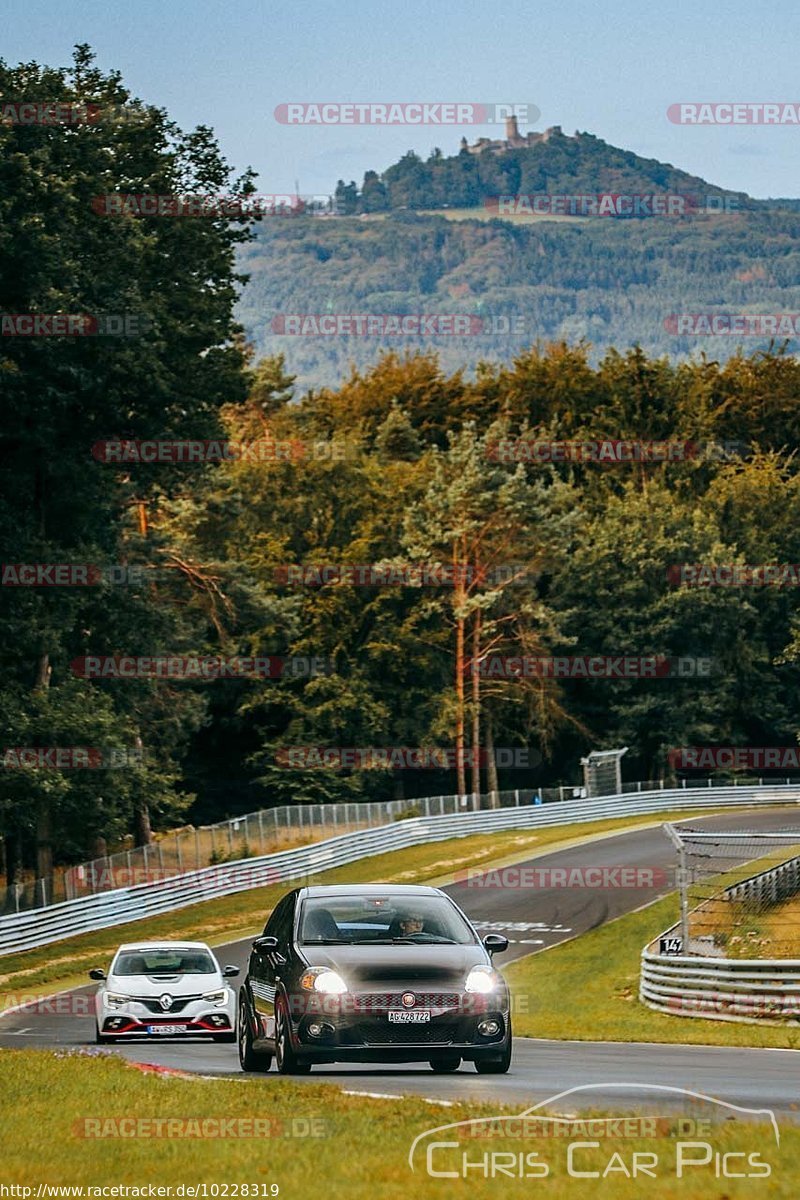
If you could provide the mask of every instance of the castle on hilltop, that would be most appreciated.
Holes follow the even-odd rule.
[[[517,116],[510,116],[505,120],[506,135],[504,139],[492,139],[484,137],[480,138],[473,144],[468,143],[466,137],[462,137],[460,145],[461,149],[473,154],[479,154],[487,150],[493,153],[501,153],[511,149],[521,149],[528,148],[536,144],[547,142],[552,135],[562,135],[562,127],[557,125],[549,128],[542,133],[530,132],[525,135],[519,134]]]

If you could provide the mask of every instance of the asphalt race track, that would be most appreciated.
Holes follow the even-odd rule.
[[[434,1098],[488,1100],[528,1106],[573,1087],[597,1083],[599,1090],[570,1097],[570,1107],[614,1105],[640,1109],[653,1105],[653,1095],[646,1086],[660,1085],[693,1090],[742,1106],[769,1107],[786,1114],[800,1115],[800,1051],[664,1045],[564,1042],[516,1038],[512,1068],[507,1076],[479,1076],[469,1064],[453,1075],[435,1076],[427,1066],[340,1065],[317,1067],[303,1080],[335,1082],[348,1089],[381,1094],[415,1093]],[[447,888],[482,932],[504,932],[512,944],[499,963],[545,949],[652,901],[674,888],[675,852],[660,827],[606,837],[517,864],[514,869],[628,867],[654,871],[653,884],[644,887],[482,886],[460,882]],[[0,1020],[0,1047],[94,1048],[94,1015],[66,1015],[28,1010],[9,1013]],[[205,1074],[240,1077],[236,1046],[193,1041],[180,1043],[132,1043],[110,1050],[129,1059]],[[686,818],[681,824],[721,830],[745,829],[776,830],[799,827],[797,806],[790,808],[732,812],[722,816]],[[214,949],[221,962],[247,966],[249,939]],[[73,994],[92,996],[95,984]],[[669,1107],[668,1098],[660,1098],[657,1107]],[[268,1087],[270,1075],[261,1078]]]

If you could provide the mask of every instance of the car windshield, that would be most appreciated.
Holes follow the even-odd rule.
[[[461,914],[444,896],[405,896],[388,894],[384,896],[345,896],[309,897],[303,902],[300,926],[300,942],[304,944],[475,944],[476,938]]]
[[[164,948],[160,949],[121,951],[118,955],[112,973],[119,976],[149,975],[210,974],[217,972],[217,965],[209,953],[201,950]]]

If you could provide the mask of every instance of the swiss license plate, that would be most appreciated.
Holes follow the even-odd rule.
[[[430,1011],[424,1010],[409,1011],[405,1010],[388,1010],[388,1019],[390,1023],[429,1023],[431,1016]]]
[[[148,1033],[160,1035],[173,1035],[185,1033],[188,1027],[184,1024],[164,1024],[162,1025],[152,1025],[148,1026]]]

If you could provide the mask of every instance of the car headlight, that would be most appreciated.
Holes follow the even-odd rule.
[[[111,1008],[118,1008],[122,1007],[130,1002],[131,998],[125,995],[116,993],[106,992],[104,995],[106,1005]]]
[[[317,967],[310,969],[304,973],[300,980],[300,985],[304,990],[313,991],[328,995],[340,995],[347,992],[347,986],[343,979],[336,971],[326,968]]]
[[[492,968],[484,965],[477,965],[470,970],[464,985],[466,992],[487,994],[497,989],[501,979]]]
[[[219,1007],[225,1004],[227,996],[226,989],[218,989],[220,990],[213,991],[203,994],[202,999]]]

